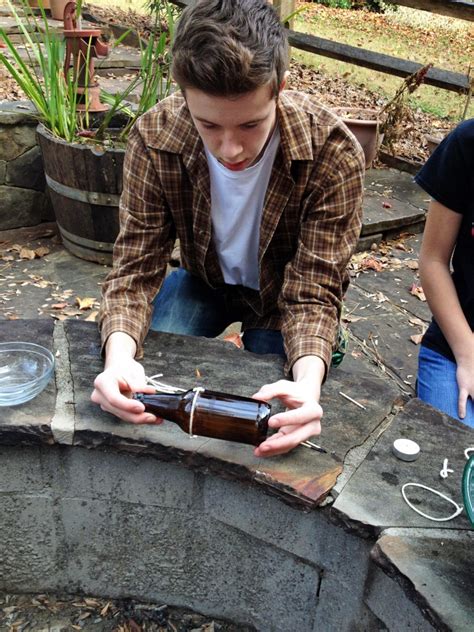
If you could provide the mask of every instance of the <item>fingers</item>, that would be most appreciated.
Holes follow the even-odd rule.
[[[94,389],[91,395],[91,400],[100,406],[102,410],[106,411],[127,422],[137,424],[159,424],[163,420],[150,413],[145,412],[144,404],[132,398],[132,394],[138,391],[152,393],[155,389],[145,384],[144,377],[138,372],[135,376],[134,371],[127,372],[126,376],[118,374],[114,371],[107,369],[97,377],[94,382]]]
[[[255,457],[265,457],[274,456],[285,453],[291,450],[307,439],[312,436],[319,435],[321,431],[321,426],[319,420],[314,421],[298,427],[290,426],[285,426],[277,433],[273,435],[254,450]]]
[[[322,407],[315,401],[304,403],[301,407],[289,410],[285,412],[276,414],[269,419],[269,426],[272,428],[280,428],[284,426],[289,426],[302,425],[312,421],[318,421],[322,418],[323,412]]]
[[[462,387],[459,389],[458,406],[458,414],[460,419],[464,419],[466,415],[467,401],[469,394],[468,390]]]
[[[258,392],[251,396],[256,399],[260,399],[264,401],[268,401],[274,398],[288,395],[289,384],[293,384],[286,380],[280,380],[274,383],[263,385]]]

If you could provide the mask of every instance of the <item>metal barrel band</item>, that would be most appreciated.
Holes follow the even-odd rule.
[[[107,206],[118,207],[120,199],[120,194],[107,193],[92,191],[84,191],[61,183],[55,180],[49,175],[45,174],[46,180],[49,187],[54,192],[67,198],[81,202],[103,206]]]

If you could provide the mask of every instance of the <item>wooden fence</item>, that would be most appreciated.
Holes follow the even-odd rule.
[[[288,38],[291,46],[309,52],[400,77],[408,77],[426,64],[415,62],[318,37],[314,35],[304,34],[287,28]],[[461,19],[474,21],[474,1],[470,0],[384,0],[389,3],[410,7]],[[433,67],[425,75],[424,84],[464,94],[468,94],[472,89],[472,79],[469,75]],[[273,0],[274,6],[282,21],[296,10],[296,0]],[[193,0],[171,0],[175,4],[182,7],[192,4]]]

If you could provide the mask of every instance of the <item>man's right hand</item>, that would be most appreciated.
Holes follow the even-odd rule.
[[[131,398],[134,392],[144,392],[153,393],[155,389],[146,384],[145,373],[143,366],[134,360],[136,348],[134,340],[126,334],[121,332],[116,332],[109,337],[106,347],[106,361],[104,371],[97,376],[94,382],[94,388],[90,399],[104,410],[127,422],[137,424],[158,424],[163,421],[154,415],[146,412],[142,403]]]

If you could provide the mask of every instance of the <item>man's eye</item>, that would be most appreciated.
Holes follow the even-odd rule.
[[[257,127],[258,125],[258,123],[249,123],[251,124],[246,124],[242,126],[244,130],[245,129],[253,129]]]
[[[206,129],[211,130],[216,128],[216,126],[212,124],[206,124],[202,123],[202,126]]]

